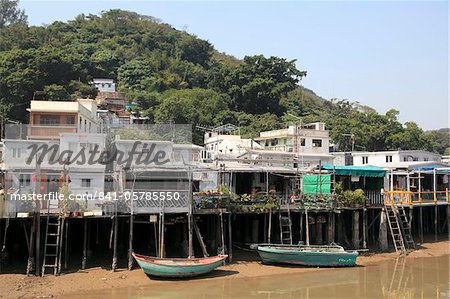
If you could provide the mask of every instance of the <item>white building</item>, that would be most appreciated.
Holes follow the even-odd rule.
[[[406,162],[426,162],[428,161],[441,162],[441,155],[421,150],[399,150],[397,151],[390,151],[368,152],[354,152],[350,153],[352,158],[352,165],[360,166],[364,165],[381,166],[387,166],[391,163]],[[335,156],[340,158],[335,159],[335,165],[346,165],[342,163],[342,157],[346,153],[331,153]]]
[[[292,125],[285,129],[276,130],[261,132],[259,137],[254,139],[257,141],[265,148],[263,149],[288,152],[294,152],[298,151],[299,155],[303,153],[329,154],[330,139],[328,130],[325,129],[325,123],[316,122],[299,126]],[[295,144],[297,139],[297,145]]]
[[[94,78],[92,84],[101,92],[115,92],[116,90],[116,84],[115,84],[113,79]]]
[[[204,147],[205,151],[203,157],[205,161],[211,161],[217,158],[222,157],[236,157],[245,153],[249,150],[256,149],[264,149],[259,143],[254,140],[250,139],[244,139],[239,135],[231,135],[221,134],[217,132],[207,132],[205,135]]]
[[[5,186],[9,194],[27,194],[34,193],[39,189],[40,194],[48,194],[58,191],[61,178],[66,174],[70,179],[69,187],[72,194],[93,197],[104,191],[105,173],[105,164],[100,161],[100,153],[105,151],[106,135],[98,133],[100,120],[96,117],[96,105],[94,101],[89,99],[81,99],[72,102],[64,101],[32,101],[29,109],[30,115],[30,125],[18,125],[7,129],[3,153],[5,176]],[[26,203],[19,201],[7,203],[7,217],[14,217],[16,212],[23,211]],[[101,210],[96,200],[85,201],[81,204],[85,210]],[[42,157],[42,161],[38,162],[38,157]],[[37,181],[38,176],[41,180]]]

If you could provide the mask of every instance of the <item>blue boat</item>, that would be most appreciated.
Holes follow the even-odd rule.
[[[327,245],[323,246],[317,245],[294,245],[272,244],[254,244],[250,247],[256,250],[264,263],[274,263],[310,266],[341,267],[344,266],[355,266],[358,252],[354,251],[347,251],[342,247],[338,245]]]

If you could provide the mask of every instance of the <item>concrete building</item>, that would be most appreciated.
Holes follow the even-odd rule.
[[[339,152],[331,153],[335,158],[334,165],[352,165],[359,166],[368,165],[384,167],[394,163],[405,162],[441,162],[441,155],[421,150],[399,150],[397,151],[390,151],[368,152]]]
[[[115,92],[116,90],[116,85],[113,79],[101,78],[94,78],[92,84],[101,92]]]
[[[296,155],[301,166],[306,167],[310,167],[320,164],[328,164],[332,163],[333,157],[329,152],[330,142],[329,132],[325,128],[325,124],[318,122],[297,126],[289,126],[288,128],[284,129],[261,132],[259,137],[254,139],[266,150],[286,152],[296,154]]]
[[[29,123],[27,133],[29,139],[58,139],[60,133],[98,133],[100,129],[100,121],[97,116],[97,106],[94,100],[90,99],[79,99],[76,101],[31,101],[30,108],[26,109],[30,114]]]

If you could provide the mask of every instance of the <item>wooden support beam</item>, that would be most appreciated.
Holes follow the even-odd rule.
[[[446,210],[447,222],[448,238],[450,241],[450,205],[447,205]]]
[[[223,213],[221,210],[220,215],[220,221],[221,237],[221,248],[222,246],[221,254],[225,254],[225,245],[224,230],[224,226]]]
[[[421,243],[421,245],[424,241],[423,228],[423,208],[420,204],[419,211],[419,232]]]
[[[87,243],[88,227],[87,218],[84,218],[84,225],[83,242],[83,246],[82,263],[82,269],[84,269],[86,268],[87,254]]]
[[[197,225],[194,220],[193,223],[193,227],[196,234],[198,240],[200,244],[204,257],[208,257],[209,255],[207,251],[206,246],[204,242],[203,238]]]
[[[299,232],[300,236],[299,237],[299,241],[302,242],[303,240],[304,221],[303,218],[304,218],[303,211],[300,212],[299,227]]]
[[[386,251],[388,248],[387,228],[387,222],[386,213],[384,208],[382,208],[380,212],[380,219],[379,240],[379,244],[380,248],[382,251]]]
[[[62,247],[63,243],[64,231],[65,217],[64,217],[60,219],[61,223],[59,236],[58,255],[58,266],[57,273],[59,274],[61,273],[62,255]]]
[[[335,217],[334,212],[330,211],[328,215],[328,239],[327,237],[328,244],[334,243],[335,235],[335,227],[334,223]]]
[[[67,269],[68,267],[68,263],[69,253],[68,248],[69,248],[68,244],[69,238],[69,218],[67,218],[65,222],[65,234],[64,249],[65,247],[64,254],[64,269]],[[64,227],[63,228],[64,230]]]
[[[165,213],[163,212],[161,213],[160,214],[160,243],[159,247],[160,251],[159,256],[162,258],[166,257],[165,256],[165,217]]]
[[[352,234],[352,240],[353,246],[355,249],[359,249],[360,247],[360,241],[359,234],[360,236],[359,219],[359,211],[355,210],[354,212],[353,210],[353,216],[352,227],[353,225]]]
[[[191,213],[188,213],[188,252],[188,256],[189,258],[193,258],[194,257],[193,242],[193,218]]]
[[[254,243],[258,243],[259,231],[259,220],[257,219],[252,219],[252,236],[251,241]]]
[[[26,274],[29,275],[30,275],[34,265],[34,244],[36,233],[36,217],[33,217],[32,228],[31,226],[30,235],[30,241],[28,249],[28,257]]]
[[[113,256],[112,267],[112,271],[115,271],[117,268],[117,252],[118,234],[118,219],[117,214],[116,214],[113,219],[113,232],[114,236],[113,243]]]
[[[362,213],[362,221],[363,225],[362,238],[362,243],[363,249],[366,249],[367,247],[367,236],[368,232],[367,219],[367,213],[366,208],[363,208]]]
[[[435,204],[434,209],[434,240],[437,241],[438,241],[438,217],[439,219],[438,214],[438,206],[439,205]]]
[[[232,260],[232,216],[230,212],[228,215],[228,224],[229,240],[229,244],[228,255],[229,261],[231,264]]]
[[[309,223],[308,214],[308,210],[306,207],[305,212],[306,225],[305,223],[306,230],[306,245],[310,246],[309,230]]]
[[[268,218],[269,216],[268,231],[268,243],[271,243],[271,239],[272,223],[272,209],[269,209],[269,214]]]
[[[37,212],[35,216],[36,220],[36,246],[35,251],[36,249],[35,256],[36,256],[35,261],[35,274],[36,276],[40,276],[40,270],[41,266],[40,259],[40,223],[41,221],[40,216],[40,212]],[[37,204],[37,208],[39,211],[39,201]]]
[[[128,259],[128,270],[131,271],[133,266],[133,262],[134,260],[132,255],[133,251],[133,243],[134,225],[134,215],[131,214],[129,220],[129,240]]]

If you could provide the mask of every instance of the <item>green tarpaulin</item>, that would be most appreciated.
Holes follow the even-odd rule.
[[[304,175],[302,181],[303,189],[303,193],[306,194],[316,194],[320,193],[325,194],[330,194],[331,192],[331,175],[327,174],[323,175]]]
[[[375,177],[383,177],[386,175],[386,171],[382,168],[374,166],[339,166],[324,165],[322,168],[331,172],[335,171],[335,174],[340,175],[352,175],[356,176]]]

